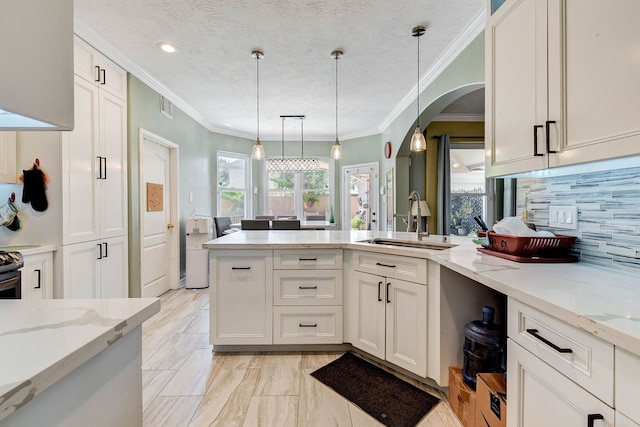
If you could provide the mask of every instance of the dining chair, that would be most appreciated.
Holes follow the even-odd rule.
[[[275,216],[273,215],[256,215],[255,218],[257,220],[262,220],[266,219],[267,220],[271,220],[275,219]]]
[[[326,219],[326,215],[309,215],[305,217],[307,221],[325,221]]]
[[[241,222],[241,230],[269,230],[269,220],[263,219],[257,219],[253,220],[249,219],[242,219]]]
[[[279,220],[275,219],[277,220],[272,221],[272,230],[301,230],[300,220],[294,219],[283,219]]]
[[[225,231],[231,229],[231,225],[232,223],[230,217],[214,217],[214,223],[216,234],[216,238],[219,237],[223,236]]]

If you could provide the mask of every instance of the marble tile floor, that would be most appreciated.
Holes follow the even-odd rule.
[[[142,380],[143,384],[143,423],[144,427],[213,426],[272,426],[276,427],[381,426],[375,419],[312,377],[309,373],[341,356],[339,352],[251,353],[213,353],[208,338],[209,303],[207,289],[188,290],[184,289],[170,291],[161,296],[161,311],[143,324]],[[419,427],[462,427],[439,391],[421,387],[444,399],[420,422]]]

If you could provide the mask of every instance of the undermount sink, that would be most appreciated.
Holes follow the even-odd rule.
[[[366,243],[379,245],[383,245],[405,247],[417,248],[433,250],[443,250],[451,248],[458,245],[447,243],[443,243],[431,241],[424,241],[408,240],[385,238],[376,238],[372,239],[359,241],[362,243]]]

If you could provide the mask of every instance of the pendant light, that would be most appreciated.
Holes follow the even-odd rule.
[[[343,52],[339,50],[331,52],[331,56],[336,62],[336,82],[335,86],[336,92],[336,121],[335,119],[336,127],[336,137],[334,145],[332,147],[330,155],[332,159],[337,160],[342,159],[342,149],[338,137],[338,60],[343,56]]]
[[[304,157],[304,115],[281,115],[282,125],[282,158],[270,158],[266,160],[266,170],[269,172],[300,172],[317,171],[319,168],[319,158],[314,158]],[[285,120],[300,120],[301,138],[301,157],[284,157],[284,147],[285,143],[284,139],[285,129]]]
[[[252,150],[252,159],[259,160],[264,159],[265,155],[264,149],[260,141],[259,136],[260,125],[259,104],[259,62],[264,56],[263,52],[256,50],[252,51],[252,57],[256,59],[256,89],[257,97],[256,95],[257,113],[257,135],[255,144]]]
[[[417,46],[418,55],[417,56],[417,69],[418,73],[417,86],[417,122],[415,131],[411,139],[410,150],[415,152],[426,151],[426,141],[422,133],[419,125],[420,109],[419,99],[420,95],[420,45],[419,41],[421,36],[425,33],[425,27],[421,26],[417,26],[412,29],[412,36],[417,38],[418,41]]]

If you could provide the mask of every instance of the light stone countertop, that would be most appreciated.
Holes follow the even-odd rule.
[[[416,240],[415,233],[328,231],[242,231],[207,242],[202,246],[211,249],[276,249],[337,248],[354,249],[430,259],[444,266],[508,296],[519,300],[640,356],[640,277],[636,274],[620,271],[582,262],[572,263],[518,263],[478,252],[470,238],[453,236],[448,237],[457,247],[444,250],[430,250],[369,244],[361,242],[376,237],[398,238],[404,240]],[[428,240],[440,243],[442,236],[432,236]]]
[[[160,310],[160,300],[132,298],[128,299],[108,299],[74,300],[55,299],[43,300],[0,300],[0,385],[0,420],[5,418],[84,363],[136,328]]]

